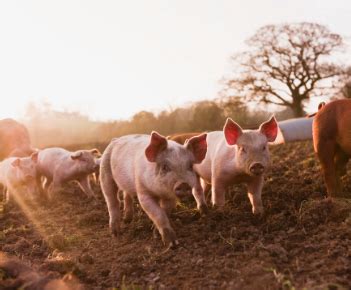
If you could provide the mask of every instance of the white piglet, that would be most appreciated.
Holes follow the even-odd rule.
[[[203,210],[207,208],[198,177],[193,169],[193,164],[198,164],[205,158],[207,147],[205,133],[190,139],[186,145],[181,145],[173,141],[168,140],[154,131],[151,135],[129,135],[114,139],[106,149],[102,157],[100,172],[100,182],[107,205],[110,218],[110,227],[113,234],[117,236],[120,230],[120,216],[119,199],[117,194],[118,190],[123,191],[124,199],[124,219],[128,222],[133,218],[133,196],[136,195],[142,208],[153,222],[158,230],[166,246],[173,246],[177,243],[175,233],[171,226],[168,215],[176,205],[177,195],[186,194],[191,194],[192,188],[200,186],[195,197],[198,209]]]
[[[273,116],[270,120],[261,124],[258,130],[244,130],[236,123],[232,119],[228,118],[225,124],[223,131],[216,131],[208,133],[207,141],[208,145],[208,149],[206,157],[202,163],[195,166],[195,170],[200,176],[203,189],[205,193],[211,188],[212,193],[211,198],[213,205],[222,208],[225,203],[225,193],[229,185],[241,183],[246,183],[248,188],[248,196],[252,206],[252,213],[257,214],[264,213],[261,196],[264,179],[264,174],[269,166],[270,160],[268,146],[267,142],[272,142],[276,139],[278,128],[276,120]]]
[[[35,180],[36,178],[36,170],[38,155],[38,151],[29,157],[24,157],[20,158],[16,157],[11,157],[4,160],[0,163],[0,182],[3,186],[5,191],[6,197],[6,203],[10,201],[14,197],[17,201],[25,196],[26,193],[30,195],[32,199],[37,189]]]
[[[39,153],[37,171],[38,171],[37,180],[38,185],[41,187],[41,178],[43,175],[46,179],[44,189],[48,194],[50,199],[54,193],[61,189],[64,183],[75,180],[77,181],[81,188],[88,197],[95,197],[95,195],[91,188],[89,177],[97,168],[99,166],[96,160],[100,153],[97,149],[87,150],[80,150],[73,152],[68,151],[62,148],[53,147],[41,150]]]

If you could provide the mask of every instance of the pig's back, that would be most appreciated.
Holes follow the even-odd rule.
[[[132,193],[136,193],[136,176],[138,169],[146,168],[146,164],[145,150],[148,145],[150,141],[150,136],[146,135],[128,135],[113,140],[111,144],[112,148],[111,149],[110,161],[112,174],[115,181],[120,189],[127,192]]]
[[[58,166],[65,160],[70,157],[70,152],[62,148],[54,147],[53,148],[49,148],[41,150],[38,155],[38,158],[37,169],[39,173],[48,177],[52,177],[55,169]]]

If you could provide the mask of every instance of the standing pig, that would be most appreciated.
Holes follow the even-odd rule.
[[[267,143],[275,140],[278,131],[277,122],[273,116],[270,120],[260,125],[259,130],[244,130],[236,123],[232,119],[228,118],[222,131],[209,132],[207,137],[208,149],[206,157],[202,163],[195,166],[195,171],[200,175],[205,193],[210,189],[210,183],[212,186],[212,194],[211,198],[213,206],[223,207],[225,203],[225,194],[227,187],[233,184],[246,183],[248,187],[248,196],[252,205],[252,210],[254,214],[263,213],[263,207],[261,197],[262,188],[264,179],[263,175],[269,165],[270,158]]]
[[[29,156],[37,150],[31,147],[31,143],[29,133],[26,127],[22,124],[12,119],[4,119],[0,120],[0,161],[8,157],[24,157]]]
[[[38,157],[38,153],[37,152],[28,157],[24,157],[20,158],[16,157],[11,157],[4,160],[0,163],[0,182],[4,187],[6,194],[6,203],[10,201],[13,197],[17,200],[22,196],[24,191],[30,194],[32,199],[37,188],[35,180],[36,178],[36,169]]]
[[[95,172],[98,166],[95,157],[100,155],[100,153],[97,149],[87,150],[80,150],[73,152],[68,151],[62,148],[48,148],[40,151],[39,153],[37,171],[38,171],[37,180],[38,185],[41,189],[41,178],[43,175],[46,179],[45,188],[44,186],[45,191],[49,191],[49,197],[60,189],[64,183],[74,180],[78,182],[81,188],[88,197],[94,197],[95,195],[91,188],[89,180],[89,175]]]
[[[351,155],[351,100],[342,99],[344,100],[337,100],[320,107],[313,121],[313,137],[314,149],[321,164],[325,183],[327,188],[328,196],[331,197],[341,194],[341,188],[340,177],[346,174],[346,165]]]
[[[129,135],[114,139],[106,149],[102,157],[100,172],[100,182],[107,205],[110,218],[110,227],[113,234],[117,235],[120,230],[120,211],[117,193],[119,189],[124,193],[124,219],[128,222],[133,218],[133,196],[137,195],[140,205],[155,225],[159,232],[165,245],[173,247],[176,243],[176,237],[167,216],[176,204],[176,196],[185,193],[191,194],[192,188],[198,187],[195,198],[199,209],[203,211],[206,207],[204,196],[199,183],[199,178],[193,170],[193,164],[198,164],[203,160],[206,154],[207,147],[205,134],[191,138],[185,146],[181,145],[173,141],[168,140],[156,132],[152,132],[151,136],[147,135]]]
[[[170,135],[166,137],[168,140],[172,140],[182,145],[184,144],[186,140],[191,138],[192,137],[199,135],[206,132],[199,132],[195,133],[193,132],[191,133],[178,133]]]

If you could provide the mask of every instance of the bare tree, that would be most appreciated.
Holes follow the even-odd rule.
[[[343,72],[339,66],[331,61],[330,55],[343,45],[343,40],[341,36],[332,32],[324,26],[317,24],[304,22],[293,24],[271,25],[262,27],[247,42],[250,50],[236,54],[232,57],[235,67],[234,75],[225,81],[226,86],[225,91],[227,95],[240,95],[250,100],[292,108],[296,117],[302,116],[304,112],[304,103],[312,97],[318,95],[328,96]]]

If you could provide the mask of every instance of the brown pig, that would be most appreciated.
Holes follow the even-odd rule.
[[[351,155],[351,100],[342,99],[331,102],[320,108],[313,121],[313,137],[314,149],[321,164],[325,183],[326,184],[328,196],[331,197],[338,195],[341,191],[340,177],[346,174],[346,165]]]
[[[29,133],[26,127],[22,124],[12,119],[7,118],[0,120],[0,160],[10,157],[24,157],[29,156],[33,153],[37,151],[37,150],[31,147],[31,143]]]
[[[178,133],[167,136],[167,139],[170,140],[174,141],[182,145],[186,142],[185,141],[195,136],[203,134],[200,132],[195,132],[197,133],[192,132],[190,133]]]

